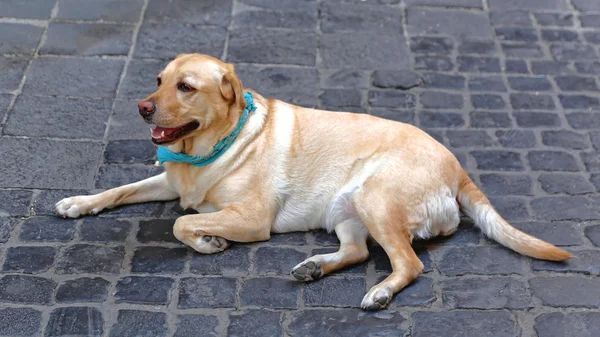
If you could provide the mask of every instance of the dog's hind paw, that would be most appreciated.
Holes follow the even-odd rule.
[[[304,261],[292,269],[291,273],[297,280],[304,281],[310,281],[318,279],[323,275],[322,265],[318,262],[310,261]]]

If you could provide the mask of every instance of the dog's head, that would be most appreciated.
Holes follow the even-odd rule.
[[[235,73],[233,65],[225,63],[208,55],[196,54],[181,54],[169,63],[157,78],[157,90],[138,104],[139,112],[146,122],[157,126],[152,131],[152,140],[155,144],[164,145],[173,143],[183,138],[196,135],[210,128],[226,128],[235,118],[234,114],[242,111],[245,104],[241,82]]]

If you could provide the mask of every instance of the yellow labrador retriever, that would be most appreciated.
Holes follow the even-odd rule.
[[[253,91],[245,91],[232,66],[212,57],[199,54],[178,55],[158,76],[158,89],[139,104],[139,111],[146,122],[157,125],[152,131],[152,141],[159,146],[159,159],[167,171],[160,175],[93,195],[65,198],[55,205],[57,213],[66,217],[94,214],[119,205],[180,198],[182,207],[196,209],[201,214],[185,215],[176,220],[173,230],[176,237],[200,253],[211,254],[227,249],[230,241],[251,242],[269,240],[270,234],[323,228],[336,233],[340,241],[339,252],[314,256],[293,267],[292,274],[299,280],[310,281],[346,266],[368,259],[367,240],[370,236],[381,245],[389,257],[394,272],[370,290],[362,301],[362,308],[383,309],[394,295],[422,273],[423,265],[411,247],[412,239],[452,234],[457,228],[461,211],[470,216],[487,236],[522,254],[545,260],[561,261],[571,258],[571,254],[514,228],[501,217],[447,149],[424,132],[413,126],[362,114],[333,112],[304,108],[265,98]]]

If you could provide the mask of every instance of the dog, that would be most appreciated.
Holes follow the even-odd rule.
[[[200,213],[181,216],[174,222],[173,232],[176,238],[200,253],[211,254],[226,250],[232,242],[253,242],[269,240],[271,234],[319,229],[335,232],[341,244],[336,253],[312,256],[294,267],[290,273],[298,280],[311,281],[344,267],[365,261],[368,257],[367,240],[374,240],[383,247],[394,270],[386,279],[371,288],[362,300],[361,308],[371,310],[385,308],[393,296],[423,272],[424,267],[411,246],[414,238],[427,239],[438,235],[447,236],[456,231],[462,213],[472,218],[474,222],[488,237],[521,254],[544,260],[561,261],[574,257],[570,253],[517,230],[502,218],[470,178],[450,151],[423,131],[413,126],[364,114],[324,111],[295,106],[278,100],[265,98],[253,90],[245,90],[232,65],[203,54],[181,54],[171,61],[157,77],[158,89],[138,104],[139,112],[145,121],[156,126],[151,132],[152,141],[159,146],[159,158],[166,171],[156,176],[93,195],[65,198],[55,205],[56,212],[65,217],[75,218],[125,204],[180,199],[181,207],[194,209]]]

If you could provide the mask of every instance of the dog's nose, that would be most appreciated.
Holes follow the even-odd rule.
[[[139,114],[143,117],[146,118],[150,116],[154,113],[155,109],[155,106],[153,102],[149,101],[142,101],[138,103]]]

